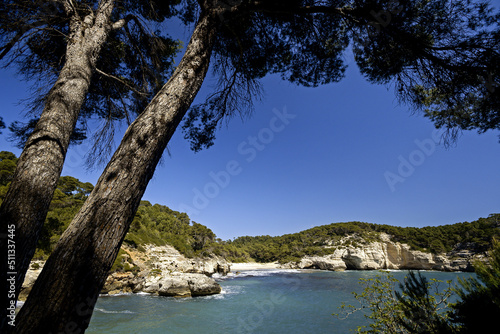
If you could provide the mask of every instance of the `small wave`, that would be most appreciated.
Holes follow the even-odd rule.
[[[225,298],[225,295],[221,292],[220,294],[216,294],[207,296],[199,297],[201,298],[209,300],[220,300]]]
[[[208,299],[213,299],[217,300],[224,299],[229,296],[232,295],[237,295],[243,292],[243,287],[241,286],[225,286],[219,294],[217,294],[206,296],[201,297],[199,298]]]
[[[222,288],[221,295],[229,295],[238,294],[242,292],[243,291],[243,287],[241,286],[226,286]]]
[[[119,292],[121,293],[111,294],[100,294],[99,297],[112,297],[129,296],[134,295],[134,293],[130,292],[127,293],[123,292]]]
[[[141,291],[134,294],[144,296],[150,296],[154,294],[150,293]]]
[[[224,279],[225,276],[219,273],[214,273],[211,277],[217,280],[222,279]]]
[[[235,273],[234,277],[263,277],[279,275],[285,274],[296,273],[302,273],[302,271],[301,270],[293,269],[273,269],[271,270],[248,270],[237,272]]]
[[[394,269],[382,269],[378,271],[387,272],[402,272],[406,270]]]
[[[95,308],[96,311],[99,311],[103,313],[110,314],[133,314],[136,312],[128,311],[130,310],[116,311],[111,311],[100,308]]]

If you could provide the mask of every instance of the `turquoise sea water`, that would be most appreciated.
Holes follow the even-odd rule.
[[[217,333],[284,333],[288,334],[301,333],[346,333],[360,325],[367,324],[366,320],[360,312],[344,320],[339,320],[331,314],[337,312],[342,302],[353,303],[354,299],[351,292],[363,290],[358,282],[360,278],[372,278],[379,273],[375,271],[352,271],[340,272],[281,270],[260,270],[258,271],[245,271],[237,275],[221,278],[222,294],[212,296],[182,299],[139,294],[101,297],[98,301],[87,333],[145,334],[166,333],[184,334]],[[423,272],[427,277],[445,280],[472,276],[466,273]],[[403,279],[408,272],[391,272],[397,279]]]

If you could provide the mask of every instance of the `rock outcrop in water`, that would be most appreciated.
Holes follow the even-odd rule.
[[[226,275],[230,270],[230,266],[224,259],[216,257],[204,258],[187,258],[181,254],[174,248],[170,246],[146,246],[144,252],[128,247],[123,247],[122,261],[126,262],[128,268],[133,270],[122,272],[115,272],[109,275],[101,293],[106,294],[132,293],[145,292],[164,296],[185,297],[209,295],[220,293],[222,288],[211,276],[215,274]],[[27,273],[20,296],[20,300],[25,300],[43,266],[43,262],[38,261],[32,263],[32,267]]]
[[[213,279],[202,274],[183,274],[177,273],[168,276],[164,276],[148,279],[143,287],[143,291],[149,293],[155,293],[161,296],[187,297],[194,296],[201,296],[221,293],[221,287]]]
[[[386,234],[381,234],[380,241],[371,242],[355,246],[347,246],[345,241],[353,237],[351,236],[347,237],[336,246],[332,254],[321,256],[305,256],[298,262],[285,264],[283,267],[304,269],[311,268],[336,271],[351,270],[405,269],[424,270],[453,271],[473,271],[472,265],[475,260],[485,260],[484,254],[478,254],[466,249],[461,249],[460,244],[452,251],[448,253],[434,254],[410,249],[408,245],[391,241],[390,236]]]
[[[146,246],[144,253],[130,248],[124,248],[126,255],[123,260],[137,268],[135,272],[116,272],[109,276],[101,293],[108,294],[145,292],[164,296],[185,297],[217,294],[221,292],[221,286],[210,276],[217,274],[226,275],[230,270],[230,266],[224,259],[216,257],[206,258],[187,258],[182,255],[174,248],[170,246]]]

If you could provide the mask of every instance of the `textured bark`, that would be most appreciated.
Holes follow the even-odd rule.
[[[6,310],[7,296],[6,274],[11,272],[15,273],[16,292],[15,296],[16,300],[27,270],[34,254],[39,236],[54,192],[61,173],[70,138],[77,121],[79,113],[89,87],[93,70],[102,46],[106,40],[110,27],[110,17],[113,10],[114,0],[101,1],[95,16],[90,15],[81,20],[74,12],[70,24],[70,34],[66,51],[65,63],[55,84],[48,94],[43,112],[33,133],[29,138],[21,155],[10,187],[0,209],[0,219],[1,229],[0,248],[2,259],[0,263],[1,294],[4,302],[0,312],[0,333],[6,326]],[[5,234],[8,225],[15,226],[15,268],[7,267],[7,240]],[[68,12],[73,10],[68,7]]]
[[[63,235],[33,288],[28,299],[17,317],[16,333],[57,333],[61,332],[82,333],[88,326],[95,303],[130,225],[149,181],[167,144],[200,88],[209,66],[212,48],[218,24],[217,15],[202,14],[194,31],[183,58],[172,77],[155,97],[145,110],[127,130],[120,145],[82,208]]]

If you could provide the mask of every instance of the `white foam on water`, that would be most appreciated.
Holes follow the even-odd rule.
[[[112,297],[129,296],[133,295],[135,294],[130,292],[128,293],[120,292],[122,293],[110,294],[112,295],[108,294],[100,294],[99,297]]]
[[[140,291],[142,292],[137,292],[136,295],[142,295],[147,296],[154,295],[151,293],[146,292]]]
[[[302,271],[301,270],[291,269],[280,269],[262,270],[256,269],[258,270],[247,270],[238,272],[234,274],[234,278],[241,277],[263,277],[279,275],[284,274],[297,273],[301,273]]]
[[[103,313],[110,314],[135,314],[135,312],[129,311],[130,310],[116,311],[111,311],[100,308],[95,308],[96,311],[99,311]]]

